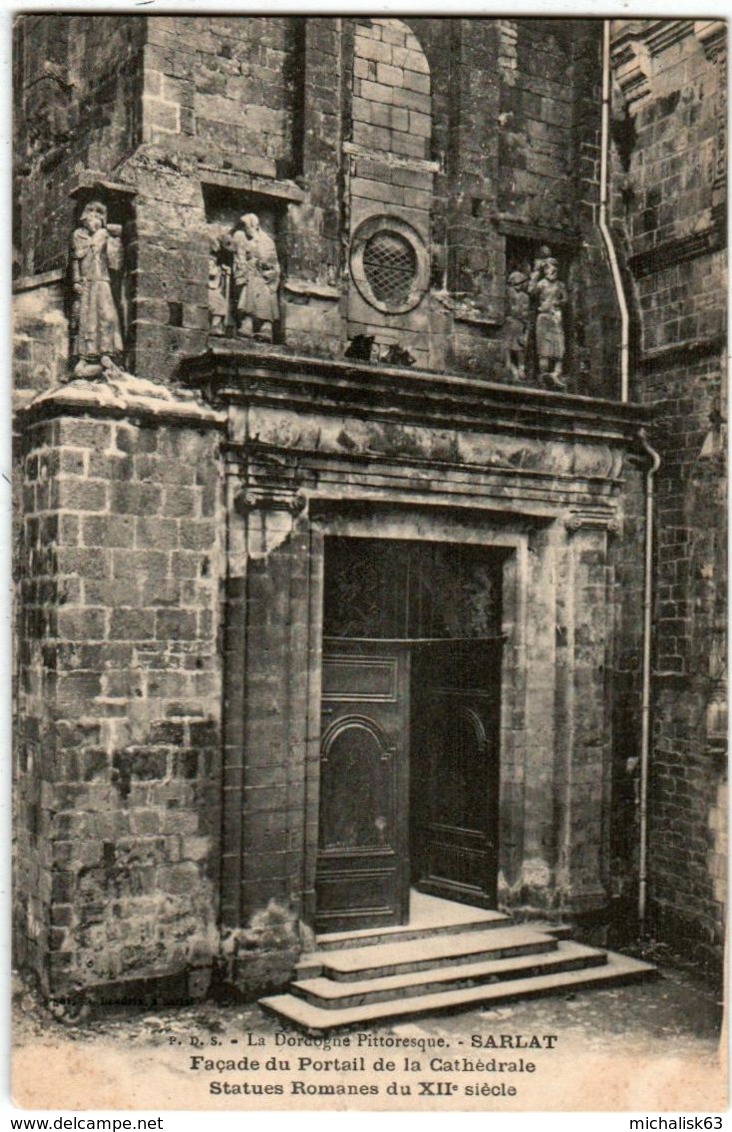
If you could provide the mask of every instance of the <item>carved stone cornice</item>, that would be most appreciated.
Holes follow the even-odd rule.
[[[706,20],[694,20],[694,34],[704,50],[707,57],[712,60],[716,60],[722,51],[726,52],[727,46],[726,21],[720,20]]]
[[[650,96],[650,53],[640,37],[629,32],[616,38],[611,49],[612,68],[617,82],[629,107]]]
[[[628,104],[634,111],[650,97],[654,59],[691,35],[695,30],[695,21],[688,19],[635,19],[613,21],[611,56],[613,71],[617,82]]]
[[[726,334],[721,334],[672,344],[643,353],[638,360],[638,364],[644,373],[661,372],[684,365],[692,365],[715,354],[719,355],[725,348],[727,341]]]
[[[646,25],[644,32],[644,39],[652,56],[658,56],[690,35],[694,29],[694,21],[690,19],[662,19],[643,21]]]
[[[280,350],[242,353],[228,350],[217,344],[206,353],[183,361],[179,376],[202,392],[210,403],[228,407],[233,414],[248,407],[275,408],[296,420],[319,415],[339,418],[346,415],[365,421],[388,423],[392,427],[413,425],[428,429],[529,436],[539,440],[560,439],[578,443],[626,443],[646,420],[647,410],[636,404],[500,384],[457,375],[288,354]]]
[[[115,195],[130,198],[137,196],[137,190],[134,185],[111,178],[106,174],[97,170],[89,169],[83,169],[75,174],[69,196],[73,199],[97,194],[103,197]]]

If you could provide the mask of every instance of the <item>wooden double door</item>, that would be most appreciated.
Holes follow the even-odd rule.
[[[498,718],[500,679],[500,641],[490,640],[399,642],[334,639],[324,641],[323,660],[319,845],[316,878],[316,930],[325,932],[408,923],[410,886],[446,898],[488,907],[495,906],[497,865]]]

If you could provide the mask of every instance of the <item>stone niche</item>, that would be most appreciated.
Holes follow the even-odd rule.
[[[118,360],[122,360],[131,348],[135,297],[133,274],[136,266],[137,242],[135,227],[135,191],[131,187],[100,179],[94,174],[86,173],[71,194],[74,205],[73,232],[79,229],[85,209],[94,202],[99,202],[106,209],[106,224],[109,229],[119,233],[118,251],[109,274],[113,302],[118,316],[123,348]],[[69,320],[71,361],[77,360],[79,344],[76,339],[79,329],[79,314],[77,298],[72,285],[71,251],[69,253],[65,281],[65,294],[66,314]],[[70,241],[74,238],[70,232]]]
[[[237,294],[233,263],[234,258],[233,235],[239,226],[242,216],[253,214],[258,218],[260,229],[273,243],[279,268],[278,279],[272,285],[277,317],[273,321],[271,341],[280,343],[285,339],[280,301],[285,263],[285,225],[286,201],[262,194],[245,191],[227,186],[204,184],[203,189],[206,222],[209,238],[209,332],[211,336],[227,338],[246,345],[248,341],[237,332]]]
[[[574,260],[573,249],[565,243],[527,235],[508,234],[505,241],[505,305],[506,317],[502,330],[504,350],[504,371],[501,379],[543,387],[548,381],[540,371],[537,342],[537,324],[538,302],[536,296],[529,294],[532,270],[549,258],[556,260],[558,278],[565,290],[567,301],[562,305],[561,312],[564,352],[562,360],[562,386],[574,390],[580,390],[583,367],[583,353],[578,343],[576,311],[577,305],[573,300],[574,283],[573,276]]]

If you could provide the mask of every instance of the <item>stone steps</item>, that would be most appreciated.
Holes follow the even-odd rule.
[[[312,1005],[325,1009],[341,1009],[373,1003],[390,1001],[513,979],[604,965],[608,961],[606,952],[570,942],[561,944],[557,949],[546,952],[478,962],[435,967],[412,972],[344,982],[321,976],[314,978],[297,980],[292,983],[292,991]]]
[[[397,930],[378,942],[365,933],[342,934],[341,946],[303,956],[289,992],[262,999],[261,1005],[289,1022],[314,1033],[341,1027],[499,1003],[522,998],[626,982],[651,976],[656,970],[649,964],[567,940],[567,928],[541,924],[514,924],[496,915],[478,927],[482,917],[452,924],[453,931]]]
[[[514,926],[494,929],[484,932],[469,932],[384,944],[378,947],[345,948],[326,953],[314,961],[307,961],[298,967],[298,977],[302,978],[305,971],[310,977],[319,974],[336,981],[344,982],[378,978],[423,970],[446,964],[457,965],[528,954],[535,954],[555,950],[559,944],[554,937],[525,927]]]
[[[282,994],[263,999],[261,1005],[287,1021],[313,1033],[319,1033],[341,1027],[369,1024],[435,1013],[469,1009],[484,1005],[492,1005],[524,998],[620,984],[645,979],[655,974],[655,968],[646,963],[613,953],[606,953],[606,963],[595,966],[509,979],[492,984],[458,988],[385,1001],[369,1002],[363,1005],[334,1008],[317,1006],[296,994]]]
[[[510,926],[512,922],[508,915],[495,911],[478,909],[465,906],[464,918],[457,917],[443,923],[428,922],[422,925],[402,925],[391,927],[379,927],[357,931],[329,933],[318,935],[316,940],[318,952],[359,947],[375,946],[385,943],[401,942],[431,936],[458,934],[471,931],[489,930],[496,927]]]

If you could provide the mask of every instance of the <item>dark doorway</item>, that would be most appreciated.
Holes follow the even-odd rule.
[[[316,929],[323,932],[399,924],[407,921],[410,883],[420,891],[484,907],[496,906],[498,741],[501,667],[501,599],[503,554],[495,549],[463,544],[331,537],[326,540],[325,569],[319,844],[316,877]]]

